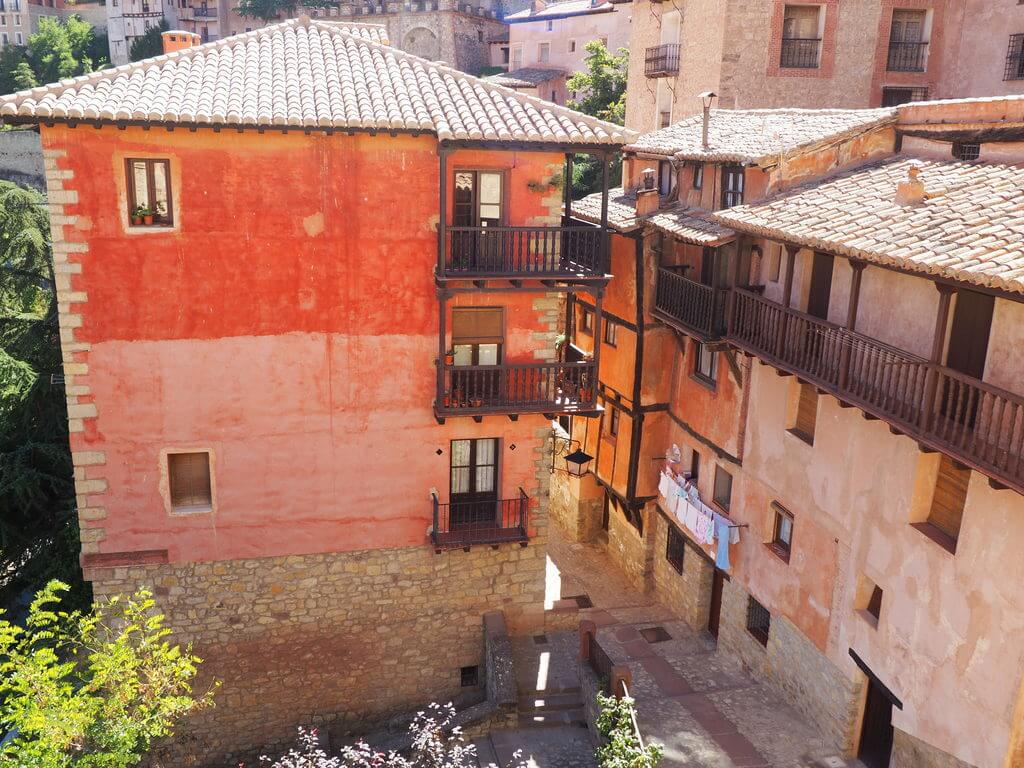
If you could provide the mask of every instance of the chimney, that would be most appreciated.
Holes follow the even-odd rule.
[[[532,0],[531,5],[531,14],[537,14],[545,10],[547,6],[545,0]]]
[[[717,95],[713,92],[709,91],[697,95],[702,100],[703,110],[702,135],[702,148],[706,150],[709,148],[709,134],[710,112],[711,106]]]
[[[922,203],[928,196],[923,182],[918,179],[921,169],[921,164],[914,160],[910,165],[907,172],[908,180],[898,183],[896,194],[896,202],[901,205],[916,205]]]
[[[163,53],[168,54],[180,50],[200,45],[201,41],[200,35],[195,33],[179,30],[170,30],[162,33]]]
[[[652,168],[647,168],[642,171],[642,182],[637,191],[635,211],[637,218],[645,217],[657,211],[660,206],[660,199],[659,190],[656,188],[655,179],[656,170]]]

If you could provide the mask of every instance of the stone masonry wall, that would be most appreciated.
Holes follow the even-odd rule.
[[[45,182],[42,152],[39,133],[35,130],[9,130],[0,132],[0,179],[11,181],[41,190],[45,190]]]
[[[652,540],[651,521],[652,515],[646,508],[640,512],[644,517],[644,531],[643,535],[627,520],[622,510],[611,503],[609,513],[608,538],[607,551],[619,569],[623,571],[637,589],[646,592],[650,589],[651,562],[653,549],[651,545]]]
[[[751,675],[762,680],[780,696],[818,727],[825,737],[844,753],[851,753],[854,747],[854,730],[862,697],[862,682],[852,682],[784,617],[772,614],[767,648],[763,646],[745,629],[749,593],[733,579],[724,584],[718,644],[720,652],[736,658]]]
[[[90,572],[97,600],[144,586],[152,588],[177,642],[193,642],[195,653],[203,659],[200,684],[206,687],[213,677],[222,681],[214,707],[197,715],[178,732],[182,735],[165,752],[173,765],[226,766],[293,739],[297,725],[314,723],[328,728],[333,743],[342,733],[367,731],[389,716],[432,701],[449,701],[460,694],[460,667],[484,664],[480,616],[490,610],[503,609],[512,633],[534,632],[543,622],[545,543],[535,540],[526,549],[513,544],[436,553],[428,547],[177,565],[149,565]]]
[[[890,768],[975,768],[975,767],[912,736],[896,728],[894,732],[893,748]]]
[[[676,612],[693,628],[699,630],[707,627],[714,567],[691,547],[686,545],[681,575],[667,559],[666,554],[669,528],[674,524],[659,510],[651,516],[654,541],[653,562],[653,585],[656,599]]]

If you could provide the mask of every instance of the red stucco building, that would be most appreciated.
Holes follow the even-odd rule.
[[[470,700],[482,690],[481,614],[501,609],[513,635],[543,626],[544,550],[552,417],[595,410],[597,360],[565,360],[555,342],[563,327],[565,294],[584,293],[600,306],[608,259],[605,229],[587,224],[565,225],[561,176],[568,151],[607,156],[628,139],[619,128],[389,48],[377,28],[302,19],[0,99],[3,120],[40,123],[48,179],[68,405],[86,574],[98,597],[151,586],[179,640],[194,642],[206,676],[223,679],[216,706],[190,723],[176,749],[211,765],[291,737],[297,724],[324,721],[335,731],[359,728],[432,699]]]

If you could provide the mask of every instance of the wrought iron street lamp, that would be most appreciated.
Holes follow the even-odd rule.
[[[551,473],[557,471],[564,472],[573,477],[582,477],[588,472],[590,463],[594,458],[583,451],[580,441],[554,436],[553,443]],[[566,468],[562,469],[555,466],[555,460],[557,456],[564,456]],[[569,450],[575,446],[576,448],[570,454]]]

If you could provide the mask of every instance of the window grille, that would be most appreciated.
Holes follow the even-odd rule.
[[[751,596],[748,598],[747,619],[747,630],[755,639],[763,645],[767,646],[770,630],[771,616],[769,611],[759,602]]]

